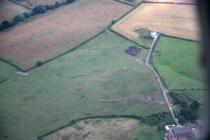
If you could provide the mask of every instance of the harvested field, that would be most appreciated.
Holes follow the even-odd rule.
[[[171,4],[148,3],[143,3],[145,4],[142,4],[132,12],[113,26],[112,29],[129,38],[133,40],[137,40],[142,37],[140,37],[136,30],[140,29],[144,29],[146,28],[150,30],[160,32],[168,35],[187,39],[196,40],[200,40],[199,37],[198,20],[196,15],[195,6],[193,5]]]
[[[65,6],[56,10],[38,17],[34,20],[27,23],[22,24],[6,32],[0,33],[0,40],[1,44],[0,51],[0,57],[4,59],[17,65],[23,69],[27,69],[35,65],[37,61],[45,61],[61,54],[73,48],[79,44],[85,41],[99,32],[107,26],[114,19],[118,18],[131,9],[131,7],[114,1],[108,0],[78,0],[70,5]]]
[[[7,0],[1,0],[0,3],[0,23],[5,20],[9,20],[8,21],[12,19],[12,18],[18,14],[22,14],[24,12],[28,12],[28,9],[25,8],[21,6],[15,4]]]
[[[165,2],[169,3],[173,3],[186,4],[195,4],[196,2],[196,0],[144,0],[147,2],[159,2],[160,3],[164,2],[167,3]]]
[[[61,3],[67,1],[65,0],[13,0],[24,5],[28,6],[32,8],[33,7],[41,4],[46,5],[52,5],[56,3],[57,2]]]

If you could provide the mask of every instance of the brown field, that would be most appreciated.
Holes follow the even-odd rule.
[[[67,0],[14,0],[16,1],[27,6],[28,6],[32,7],[40,4],[49,5],[55,4],[57,2],[64,2]]]
[[[193,5],[171,4],[149,3],[145,3],[141,5],[128,15],[113,26],[112,29],[131,39],[136,40],[139,38],[139,34],[135,32],[136,30],[141,29],[147,28],[147,29],[163,33],[168,35],[182,38],[187,39],[195,40],[199,40],[199,32],[195,8],[195,6]]]
[[[24,12],[28,12],[28,9],[22,7],[11,2],[7,0],[1,0],[0,3],[0,22],[4,21],[5,20],[10,20],[15,16],[18,14],[22,14]]]
[[[147,2],[158,2],[162,3],[160,2],[174,3],[179,3],[182,4],[180,3],[185,4],[195,4],[196,2],[196,0],[144,0]]]
[[[92,120],[82,121],[77,123],[72,126],[65,128],[48,136],[43,139],[45,140],[93,140],[129,140],[134,139],[135,133],[135,129],[137,129],[139,122],[135,120],[123,119],[110,119],[106,120]]]
[[[121,16],[126,12],[132,8],[128,6],[111,0],[78,0],[72,4],[58,9],[38,17],[29,22],[21,24],[10,30],[5,32],[0,32],[0,40],[1,44],[0,51],[0,57],[17,65],[23,69],[27,69],[35,65],[37,61],[45,61],[58,55],[74,47],[99,32],[107,26],[114,19],[116,19]]]

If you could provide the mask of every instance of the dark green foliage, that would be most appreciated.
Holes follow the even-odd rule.
[[[11,25],[8,21],[4,21],[1,23],[0,30],[8,29]]]
[[[23,15],[18,15],[20,14],[16,15],[13,19],[12,18],[11,25],[15,25],[19,23],[20,22],[24,21],[25,19]]]
[[[24,12],[23,15],[25,19],[29,18],[30,16],[28,13]]]
[[[41,66],[43,63],[44,62],[38,61],[37,61],[36,65],[39,66]]]
[[[116,23],[115,19],[114,21],[113,19],[111,23],[112,25]]]
[[[70,4],[71,3],[75,1],[73,0],[66,0],[66,3]]]
[[[41,14],[46,12],[47,10],[45,5],[38,5],[34,7],[32,11],[32,13],[37,14]]]
[[[46,10],[52,10],[56,7],[54,5],[46,5]]]
[[[178,105],[178,107],[176,111],[177,118],[179,119],[180,123],[190,122],[194,122],[199,117],[197,112],[199,111],[201,104],[199,103],[195,100],[194,100],[188,96],[180,93],[178,93],[172,92],[174,93],[170,93],[171,98],[173,99],[173,103],[176,105]]]
[[[54,3],[56,4],[50,5],[38,5],[33,8],[31,12],[32,13],[27,13],[25,12],[21,15],[19,15],[19,14],[14,17],[11,22],[7,21],[3,21],[0,26],[0,31],[7,29],[19,23],[20,22],[24,21],[26,19],[30,18],[32,16],[39,15],[37,14],[42,14],[48,11],[48,10],[52,10],[60,6],[67,4],[72,4],[70,3],[74,2],[74,0],[65,0],[67,1],[62,3],[56,2]]]
[[[170,113],[166,112],[159,112],[161,113],[152,114],[144,118],[142,122],[146,123],[152,126],[157,126],[157,125],[161,127],[161,126],[166,124],[169,123],[173,123],[172,117],[171,117]]]
[[[54,5],[55,8],[59,7],[60,5],[59,1],[58,3],[57,1]]]

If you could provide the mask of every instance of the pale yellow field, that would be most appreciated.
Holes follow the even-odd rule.
[[[147,28],[150,30],[160,32],[168,35],[182,38],[187,39],[196,40],[200,40],[199,37],[199,29],[197,21],[198,21],[196,14],[195,6],[193,5],[172,4],[150,3],[146,3],[142,4],[132,12],[113,26],[112,29],[129,38],[133,40],[139,39],[139,35],[134,30]]]
[[[117,19],[131,9],[131,7],[112,0],[77,0],[69,5],[67,5],[37,17],[29,22],[21,24],[15,27],[10,30],[0,33],[0,58],[2,58],[17,65],[23,69],[27,69],[35,65],[37,61],[45,61],[61,54],[85,41],[99,32],[103,30],[106,26],[110,24],[113,19]]]

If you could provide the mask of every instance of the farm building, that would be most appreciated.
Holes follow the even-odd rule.
[[[191,127],[172,127],[166,135],[164,139],[167,140],[191,140],[193,136],[192,134],[193,132]]]

